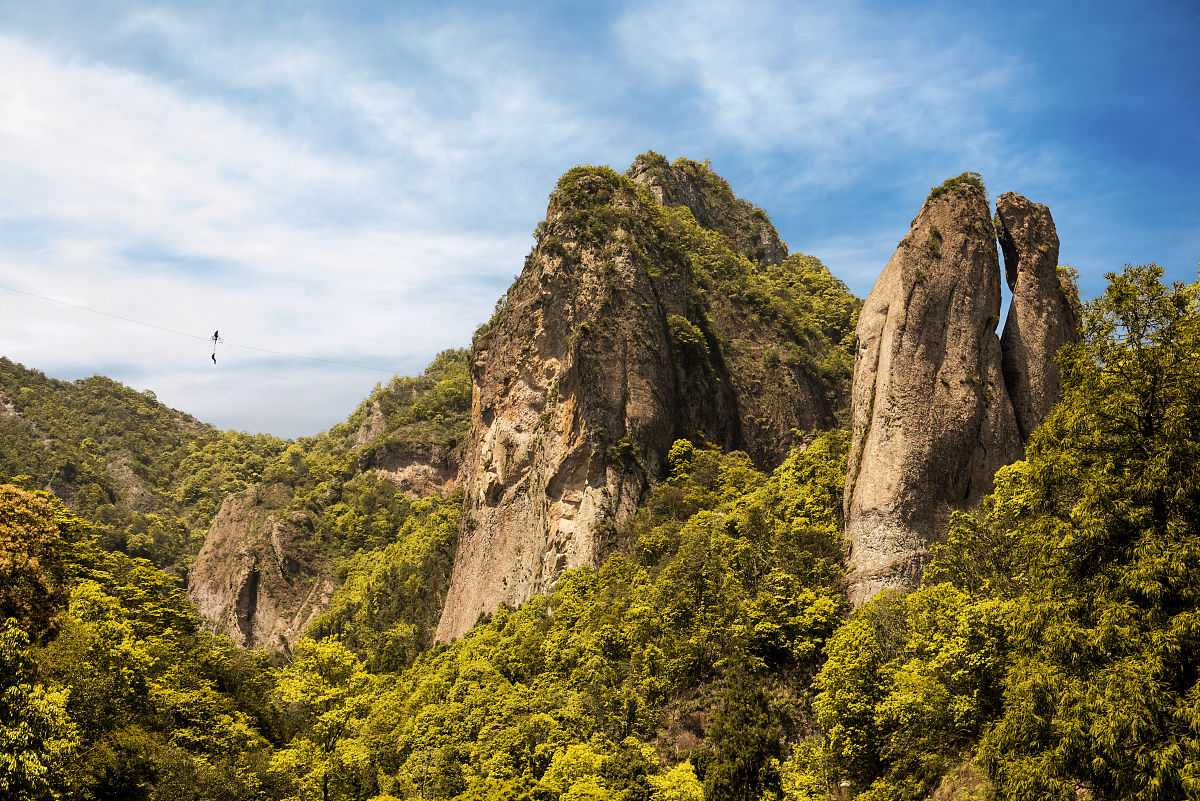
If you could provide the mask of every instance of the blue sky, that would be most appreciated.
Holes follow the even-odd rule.
[[[314,433],[342,420],[388,371],[415,374],[442,348],[465,345],[519,269],[556,178],[578,162],[624,167],[643,150],[710,161],[740,195],[765,208],[792,249],[819,257],[860,296],[865,296],[932,185],[968,169],[982,173],[993,195],[1012,190],[1051,206],[1062,241],[1061,260],[1080,270],[1085,296],[1103,290],[1103,274],[1128,262],[1158,262],[1175,281],[1195,279],[1200,242],[1200,3],[786,3],[653,2],[267,3],[0,2],[0,284],[202,337],[219,327],[229,343],[378,367],[383,373],[223,346],[215,368],[202,341],[0,290],[0,354],[63,379],[107,374],[217,426],[289,436]]]

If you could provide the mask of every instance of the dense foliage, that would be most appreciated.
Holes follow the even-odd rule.
[[[998,797],[1017,799],[1171,799],[1200,797],[1200,473],[1200,373],[1200,284],[1164,286],[1161,269],[1150,265],[1110,275],[1108,291],[1085,307],[1083,340],[1060,353],[1065,385],[1061,402],[1028,444],[1027,458],[998,472],[995,492],[973,514],[957,515],[926,574],[926,585],[906,597],[886,593],[864,607],[835,635],[817,685],[816,706],[824,740],[798,772],[844,780],[863,798],[925,798],[951,766],[974,755]]]
[[[380,547],[360,548],[339,563],[338,588],[327,610],[311,623],[307,634],[315,640],[336,635],[344,646],[353,650],[372,671],[394,671],[413,663],[417,655],[432,644],[454,557],[461,520],[461,492],[446,497],[432,496],[411,502],[400,493],[392,493],[403,514],[391,530],[393,541]],[[348,510],[339,521],[355,513]]]
[[[18,617],[0,625],[0,787],[6,798],[151,799],[206,799],[249,798],[274,786],[267,770],[272,740],[280,742],[289,734],[282,715],[269,701],[273,679],[263,654],[248,654],[200,630],[195,610],[171,579],[146,561],[102,549],[97,530],[65,509],[57,498],[3,484],[0,496],[6,512],[0,519],[0,531],[10,553],[41,553],[42,557],[25,559],[16,574],[52,574],[62,582],[50,596],[54,603],[15,604]],[[56,550],[48,559],[43,544],[47,530],[56,532]],[[56,635],[40,648],[35,641],[52,628]]]
[[[763,788],[776,784],[781,741],[809,727],[805,690],[818,666],[823,643],[839,622],[843,603],[834,583],[841,573],[837,521],[846,445],[844,433],[824,434],[768,477],[753,468],[747,458],[678,442],[671,453],[672,475],[620,535],[626,546],[599,570],[567,570],[551,595],[534,598],[519,609],[502,608],[453,644],[424,652],[413,667],[378,684],[365,699],[344,701],[371,710],[366,719],[346,722],[342,743],[326,751],[340,755],[337,770],[327,770],[329,798],[369,797],[376,792],[444,798],[606,798],[695,797],[707,770],[717,797],[738,798],[747,771]],[[747,735],[745,720],[759,721],[760,758],[746,763],[738,746]],[[706,720],[714,707],[726,730],[713,747],[703,745]],[[301,770],[306,775],[328,758],[313,746]],[[749,708],[737,687],[768,687]],[[666,772],[659,754],[673,764],[690,759],[691,767]],[[331,639],[305,647],[335,649]]]

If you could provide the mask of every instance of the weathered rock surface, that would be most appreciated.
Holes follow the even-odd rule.
[[[728,448],[739,443],[738,417],[730,383],[720,381],[724,366],[710,357],[708,336],[687,317],[690,288],[687,274],[655,284],[644,260],[664,261],[661,253],[648,254],[638,246],[654,239],[645,204],[631,184],[616,175],[596,171],[576,175],[552,197],[539,247],[508,293],[505,308],[474,345],[472,427],[463,467],[464,523],[438,639],[457,637],[502,602],[514,606],[549,588],[564,569],[597,563],[601,550],[601,525],[619,522],[634,511],[679,431],[700,429]],[[697,360],[696,369],[685,369],[673,341],[669,316]],[[599,209],[606,219],[592,218]]]
[[[139,512],[149,512],[155,510],[157,502],[153,492],[135,470],[133,456],[127,451],[118,451],[107,456],[105,460],[106,469],[121,502],[130,509]]]
[[[1069,299],[1075,289],[1058,272],[1059,241],[1050,211],[1045,205],[1033,203],[1017,193],[1004,193],[997,200],[996,226],[1004,256],[1006,280],[1013,294],[1001,341],[1005,382],[1011,397],[1021,438],[1026,439],[1039,426],[1059,398],[1061,387],[1060,370],[1053,357],[1061,346],[1078,339],[1078,321]]]
[[[670,164],[661,154],[650,152],[637,157],[627,172],[629,177],[646,187],[659,205],[681,205],[689,208],[700,226],[723,234],[737,250],[755,261],[777,265],[788,256],[788,250],[764,211],[745,200],[736,197],[727,182],[703,164],[681,158]]]
[[[752,272],[788,255],[766,216],[697,170],[672,171],[663,158],[647,154],[623,177],[606,168],[576,168],[564,176],[551,200],[538,243],[496,317],[476,337],[471,356],[473,394],[470,435],[458,483],[464,488],[464,523],[437,639],[459,637],[483,614],[504,603],[514,606],[551,587],[565,568],[597,564],[605,552],[605,534],[634,512],[651,484],[662,476],[669,446],[679,437],[701,438],[727,449],[744,449],[761,465],[774,466],[791,445],[791,430],[833,422],[833,404],[803,367],[778,358],[784,344],[765,322],[704,282],[691,261],[702,248],[705,258]],[[655,199],[685,204],[693,213],[671,216]]]
[[[303,514],[284,519],[276,510],[288,501],[291,492],[284,485],[259,485],[225,498],[189,576],[188,595],[217,631],[226,634],[244,648],[278,648],[283,643],[294,644],[310,621],[327,606],[334,589],[327,563],[306,561],[296,543],[309,523]]]
[[[989,208],[983,190],[965,182],[933,191],[868,296],[859,318],[852,396],[852,439],[845,497],[846,536],[850,544],[850,600],[858,605],[884,587],[918,585],[928,554],[928,544],[954,510],[971,506],[991,490],[995,470],[1021,457],[1021,441],[1001,368],[1001,348],[996,333],[1000,303],[1000,267]]]

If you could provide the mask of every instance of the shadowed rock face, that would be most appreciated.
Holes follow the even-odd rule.
[[[997,200],[996,226],[1004,255],[1006,279],[1013,295],[1001,342],[1003,353],[1003,371],[1023,441],[1039,426],[1059,398],[1062,383],[1059,368],[1053,357],[1061,346],[1078,339],[1078,321],[1068,298],[1074,291],[1058,273],[1059,241],[1049,209],[1045,205],[1033,203],[1017,193],[1004,193]]]
[[[968,183],[934,190],[866,299],[857,327],[857,349],[852,392],[852,438],[845,497],[846,534],[850,544],[850,600],[858,605],[884,588],[919,584],[931,538],[943,527],[953,510],[967,508],[991,491],[994,471],[1021,457],[1021,442],[1001,367],[1001,348],[996,333],[1000,304],[1000,272],[994,231],[985,194]]]
[[[275,511],[287,501],[290,493],[281,485],[259,485],[227,497],[220,508],[189,576],[188,595],[217,631],[226,635],[243,648],[279,648],[283,642],[294,645],[309,622],[327,606],[334,588],[326,564],[311,564],[298,557],[294,541],[308,522],[300,513],[296,518],[280,518]]]
[[[701,165],[646,154],[623,177],[606,168],[575,168],[561,180],[538,232],[538,244],[494,319],[478,333],[471,354],[473,392],[470,434],[458,483],[464,490],[463,527],[437,638],[444,641],[465,633],[479,617],[504,603],[513,606],[549,589],[566,568],[598,564],[606,551],[606,536],[636,510],[650,486],[663,476],[669,446],[680,437],[702,438],[727,450],[744,449],[757,464],[770,469],[786,455],[794,429],[809,430],[834,423],[832,396],[804,366],[778,357],[786,347],[798,348],[747,307],[748,300],[726,296],[700,269],[746,271],[794,269],[766,259],[788,255],[765,214],[733,196],[726,184]],[[656,197],[692,211],[665,210]],[[694,259],[710,266],[693,270]]]
[[[645,203],[632,184],[614,173],[580,171],[553,195],[539,246],[508,293],[505,307],[474,344],[472,430],[459,481],[465,490],[463,530],[437,638],[446,640],[463,634],[480,616],[504,603],[514,606],[549,588],[565,568],[598,564],[604,531],[635,511],[651,481],[661,474],[666,453],[678,433],[700,431],[729,449],[740,445],[738,408],[714,339],[689,307],[692,280],[652,247],[655,237]]]

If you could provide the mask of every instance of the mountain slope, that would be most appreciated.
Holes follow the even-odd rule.
[[[726,184],[701,165],[681,160],[672,167],[656,154],[646,154],[629,171],[666,198],[690,200],[706,219],[729,233],[703,228],[686,204],[662,206],[642,184],[604,167],[576,167],[561,178],[537,232],[538,243],[492,320],[477,333],[471,356],[473,391],[471,427],[461,479],[465,494],[464,528],[438,636],[444,640],[464,633],[480,614],[548,590],[565,568],[597,564],[608,546],[604,536],[634,512],[649,488],[664,476],[667,450],[680,437],[746,451],[758,466],[778,465],[791,445],[793,428],[805,431],[830,426],[845,398],[850,359],[844,342],[857,314],[857,302],[814,258],[787,255],[765,215],[733,197]],[[748,259],[742,248],[782,257],[781,263]]]
[[[137,392],[100,375],[64,383],[0,357],[0,474],[30,476],[30,483],[60,496],[74,512],[101,525],[105,547],[152,559],[159,566],[182,574],[201,546],[205,534],[223,499],[259,480],[268,463],[282,453],[287,443],[271,436],[221,432],[158,402],[152,392]]]

